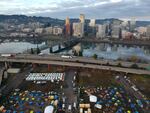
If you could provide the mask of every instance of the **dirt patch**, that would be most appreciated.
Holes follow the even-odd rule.
[[[149,84],[150,82],[150,75],[141,75],[131,74],[127,76],[131,78],[130,79],[137,87],[143,94],[150,98],[150,94],[149,96],[150,92]]]
[[[117,84],[118,85],[115,81],[115,79],[114,79],[116,75],[116,74],[111,71],[99,70],[84,70],[84,71],[82,70],[81,72],[81,69],[78,75],[79,75],[79,85],[84,86],[100,86],[98,85],[106,86],[113,85]]]

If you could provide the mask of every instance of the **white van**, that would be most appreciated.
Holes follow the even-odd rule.
[[[72,110],[72,106],[70,104],[68,107],[68,111],[71,112]]]
[[[72,58],[72,56],[67,55],[63,55],[60,57],[65,58]]]

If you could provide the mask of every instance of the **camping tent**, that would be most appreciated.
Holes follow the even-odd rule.
[[[54,109],[54,107],[52,106],[47,106],[44,111],[44,113],[53,113]]]
[[[97,102],[97,97],[93,95],[90,95],[89,99],[91,103],[92,102]]]

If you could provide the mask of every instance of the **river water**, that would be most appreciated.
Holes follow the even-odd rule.
[[[32,48],[36,48],[38,45],[39,47],[45,44],[44,42],[40,44],[36,45],[38,44],[33,44],[29,42],[4,42],[6,43],[1,43],[0,46],[0,53],[21,53],[27,50]]]
[[[73,49],[79,52],[79,51],[83,51],[83,56],[86,57],[91,57],[95,54],[99,57],[97,58],[106,59],[116,60],[119,59],[126,59],[130,58],[134,56],[138,58],[143,60],[150,61],[150,48],[146,47],[131,46],[129,47],[130,46],[115,45],[111,46],[110,44],[98,43],[79,43],[79,44],[73,47]],[[72,49],[71,50],[67,50],[63,52],[60,53],[67,54],[73,54]]]
[[[73,54],[73,50],[74,50],[78,51],[76,52],[83,51],[83,56],[86,57],[91,57],[95,54],[99,55],[98,56],[98,58],[106,59],[110,59],[115,60],[122,58],[120,59],[126,59],[132,56],[135,56],[141,59],[143,59],[149,61],[150,61],[150,48],[146,47],[141,47],[135,46],[131,47],[119,45],[114,45],[112,46],[108,44],[100,43],[80,43],[75,46],[74,47],[59,53],[57,54]],[[0,44],[0,53],[21,53],[27,50],[27,49],[36,48],[37,46],[40,47],[46,44],[45,42],[42,42],[38,44],[29,42],[5,42]],[[42,53],[49,54],[49,49],[44,49],[46,50],[42,50]],[[56,49],[59,47],[53,47]]]

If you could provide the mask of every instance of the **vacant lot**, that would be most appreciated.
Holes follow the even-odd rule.
[[[98,70],[86,69],[82,70],[84,69],[78,71],[80,72],[78,73],[79,77],[79,85],[82,86],[103,86],[105,87],[114,85],[116,86],[121,85],[117,83],[115,79],[115,76],[119,75],[120,76],[126,76],[124,75],[128,76],[131,81],[132,82],[136,85],[138,89],[140,89],[142,93],[148,97],[150,97],[149,95],[150,93],[149,85],[150,81],[150,75],[144,75],[128,74],[127,75],[124,73],[120,73],[112,71],[104,70]]]
[[[82,70],[81,72],[81,69],[78,75],[79,75],[79,85],[84,86],[101,86],[99,85],[103,86],[118,85],[115,81],[115,75],[116,77],[117,73],[111,71],[99,70],[92,70],[88,69],[90,70]]]
[[[150,75],[139,75],[131,74],[127,76],[131,78],[129,79],[136,85],[138,89],[140,89],[141,92],[145,95],[150,98],[150,91],[149,84],[150,86],[149,82],[150,84]]]

